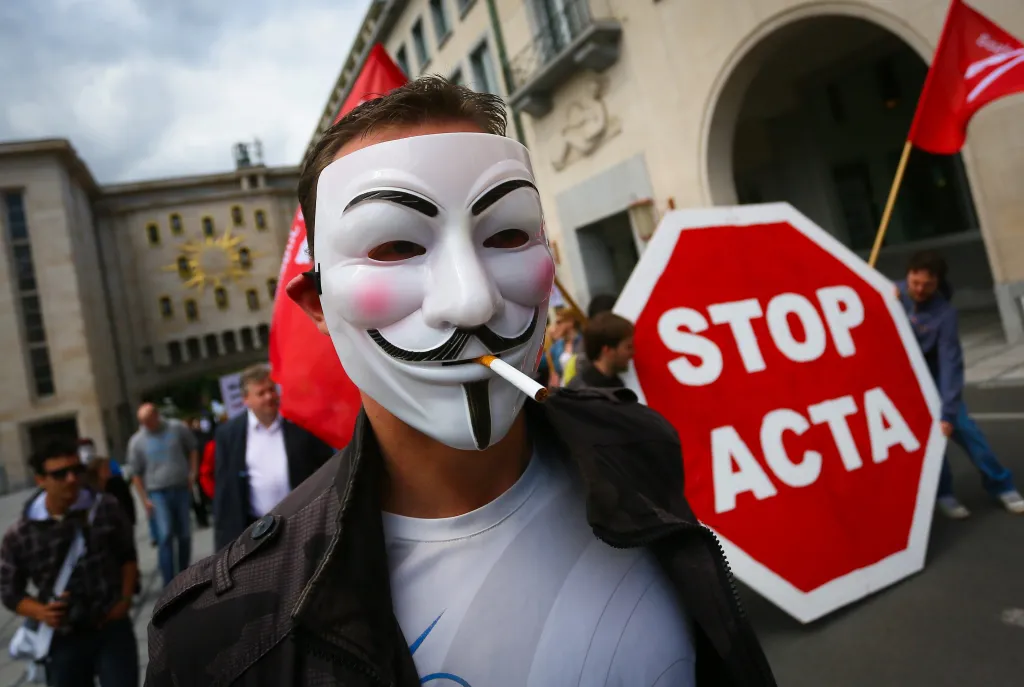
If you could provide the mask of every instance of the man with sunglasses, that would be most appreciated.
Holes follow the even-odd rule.
[[[136,687],[139,677],[137,645],[129,613],[138,573],[136,552],[132,530],[116,498],[87,489],[83,483],[85,468],[75,442],[54,441],[30,459],[39,490],[28,500],[21,517],[7,531],[0,545],[0,601],[15,613],[54,630],[45,664],[49,683],[57,687],[91,684],[97,676],[102,687]],[[72,572],[62,590],[56,589],[63,567]],[[26,592],[30,581],[39,593],[35,598]],[[74,546],[79,555],[68,557]]]

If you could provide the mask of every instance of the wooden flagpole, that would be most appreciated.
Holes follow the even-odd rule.
[[[554,278],[554,282],[556,287],[572,309],[577,313],[579,321],[582,324],[586,322],[587,318],[585,314],[570,294],[564,287],[556,274]]]
[[[869,259],[868,263],[871,267],[875,267],[891,217],[913,145],[909,138],[905,143],[879,227]]]

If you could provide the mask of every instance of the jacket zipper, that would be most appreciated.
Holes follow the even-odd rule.
[[[766,673],[764,668],[758,661],[754,661],[750,655],[750,648],[756,644],[756,638],[740,598],[733,571],[718,537],[707,527],[701,524],[694,525],[687,523],[683,523],[661,530],[655,534],[647,535],[632,540],[628,543],[612,541],[607,536],[600,536],[601,540],[614,548],[623,549],[647,547],[655,542],[685,530],[698,530],[701,535],[713,542],[722,566],[718,573],[723,573],[729,588],[732,602],[743,624],[740,629],[740,633],[748,647],[748,662],[755,664],[753,668],[760,674],[766,684],[776,684],[770,673]]]
[[[307,633],[300,634],[293,630],[290,634],[292,640],[302,644],[305,649],[318,658],[344,667],[362,674],[371,679],[373,683],[381,687],[392,687],[391,683],[386,682],[377,672],[364,661],[344,650],[334,646],[314,635]]]

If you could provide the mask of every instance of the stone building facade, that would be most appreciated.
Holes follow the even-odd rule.
[[[10,288],[0,288],[0,337],[5,355],[0,367],[5,393],[0,401],[0,487],[22,485],[29,477],[25,462],[32,449],[55,434],[92,437],[101,451],[118,457],[135,426],[134,407],[156,390],[196,376],[232,370],[265,357],[279,265],[295,205],[296,167],[274,168],[248,164],[228,173],[103,186],[98,184],[68,141],[52,140],[0,143],[0,283]]]
[[[380,0],[373,2],[316,132],[323,131],[346,94],[370,45],[379,40],[411,77],[435,72],[506,97],[513,117],[509,132],[530,147],[562,280],[580,301],[620,290],[666,209],[787,200],[864,256],[869,252],[922,85],[943,24],[948,0]],[[1010,342],[1024,341],[1024,208],[1019,189],[1024,173],[1024,95],[989,104],[972,121],[967,144],[959,156],[933,156],[914,150],[878,269],[898,278],[911,251],[931,246],[947,254],[960,308],[999,319]],[[1024,4],[1013,0],[972,0],[971,5],[1016,36],[1024,36]]]

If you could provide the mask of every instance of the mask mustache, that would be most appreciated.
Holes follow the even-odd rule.
[[[439,362],[443,364],[467,362],[459,357],[472,338],[476,338],[487,348],[492,355],[499,355],[523,345],[531,339],[537,326],[539,315],[538,310],[535,309],[531,322],[522,333],[513,337],[506,337],[496,333],[485,325],[471,329],[457,328],[449,339],[437,347],[424,351],[411,351],[400,347],[390,342],[376,329],[366,331],[371,339],[389,356],[404,362]]]

